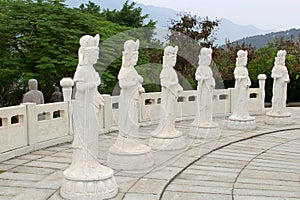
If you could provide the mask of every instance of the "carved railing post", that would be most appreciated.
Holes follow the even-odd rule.
[[[73,129],[72,114],[73,116],[72,102],[71,97],[72,99],[72,88],[74,84],[74,82],[71,78],[67,77],[68,78],[63,78],[60,82],[61,88],[62,86],[63,98],[65,102],[68,102],[68,106],[69,130],[69,135],[73,135]]]
[[[261,111],[264,112],[265,106],[264,107],[265,97],[265,84],[267,77],[265,74],[259,74],[257,78],[258,78],[259,82],[259,87],[261,91],[261,102],[262,100],[261,104],[262,103],[261,107]]]

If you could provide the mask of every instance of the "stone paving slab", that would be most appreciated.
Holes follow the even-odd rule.
[[[42,200],[48,199],[55,191],[56,190],[42,189],[31,188],[31,189],[26,190],[13,198],[10,200],[23,200],[27,199]]]
[[[9,164],[1,163],[0,166],[0,172],[3,171],[5,171],[13,168],[17,166],[13,164]]]
[[[18,173],[37,174],[40,175],[48,175],[54,172],[56,170],[52,169],[36,167],[34,167],[19,165],[21,166],[18,166],[12,169],[8,170],[9,172]]]
[[[231,195],[219,194],[212,194],[195,192],[195,193],[190,192],[186,193],[182,192],[178,193],[179,192],[173,192],[169,191],[164,194],[163,199],[176,200],[213,200],[232,200],[232,199]]]
[[[142,178],[137,182],[140,184],[136,184],[131,188],[130,188],[128,192],[132,193],[145,194],[160,194],[162,191],[163,187],[167,182],[166,180],[162,179],[163,180],[158,179],[148,178]]]
[[[67,168],[70,165],[66,163],[62,163],[48,162],[39,161],[39,160],[37,161],[32,161],[28,163],[25,164],[25,166],[34,167],[46,168],[51,169],[59,170]]]
[[[33,174],[21,173],[5,172],[6,173],[1,173],[0,175],[0,179],[10,180],[14,181],[12,180],[17,180],[34,181],[38,181],[42,180],[45,176],[43,175]]]
[[[157,194],[149,194],[133,193],[127,193],[124,199],[123,197],[123,200],[142,200],[140,199],[147,200],[159,200],[159,195]]]

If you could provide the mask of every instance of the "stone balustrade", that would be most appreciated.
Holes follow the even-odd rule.
[[[0,109],[0,161],[8,159],[17,156],[22,155],[35,150],[40,149],[62,143],[72,140],[72,136],[69,130],[68,102],[57,102],[59,103],[41,104],[37,105],[34,103],[25,103],[18,106],[6,107]]]
[[[73,136],[71,115],[72,103],[69,98],[62,102],[37,105],[33,103],[27,103],[16,106],[0,108],[0,161],[24,154],[39,149],[70,141],[71,141]],[[139,122],[143,125],[153,124],[158,123],[160,115],[160,91],[153,93],[144,93],[140,94]],[[117,125],[119,102],[119,96],[112,96],[104,94],[104,108],[99,113],[99,122],[101,129],[101,133],[106,133],[112,131],[117,130]],[[178,97],[176,111],[178,120],[192,119],[195,115],[196,99],[196,90],[181,91]],[[213,102],[214,106],[214,115],[225,116],[232,112],[232,103],[233,88],[228,89],[218,89],[214,90]],[[264,98],[263,90],[260,88],[250,88],[249,93],[248,104],[250,113],[259,114],[264,113],[264,108],[262,98]]]

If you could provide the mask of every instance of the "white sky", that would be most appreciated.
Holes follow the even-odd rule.
[[[190,12],[199,16],[208,16],[213,18],[217,17],[218,19],[225,18],[237,24],[244,25],[253,25],[261,29],[268,30],[272,29],[277,30],[286,30],[292,28],[300,28],[300,0],[133,0],[146,5],[151,5],[171,8],[180,11],[185,11]]]

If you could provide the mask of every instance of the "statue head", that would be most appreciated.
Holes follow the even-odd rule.
[[[239,66],[244,66],[244,68],[247,64],[247,57],[248,53],[245,49],[245,52],[244,50],[240,50],[237,52],[236,65]]]
[[[121,53],[123,54],[122,61],[122,66],[126,67],[130,66],[132,67],[137,64],[138,58],[138,54],[139,44],[140,46],[139,40],[134,41],[132,40],[127,40],[124,44],[124,51]]]
[[[55,92],[59,92],[60,90],[61,89],[57,86],[55,86],[54,89]]]
[[[28,86],[29,90],[37,90],[38,87],[38,83],[36,79],[30,79],[28,82]]]
[[[99,48],[98,46],[100,38],[99,34],[98,33],[95,37],[89,36],[91,35],[86,35],[80,38],[80,46],[78,54],[79,54],[79,65],[91,65],[96,64],[99,56]]]
[[[286,50],[279,50],[277,53],[277,57],[275,59],[275,65],[280,65],[284,66],[285,64],[285,62]]]
[[[212,50],[213,49],[204,47],[202,48],[201,48],[199,56],[199,63],[198,61],[199,66],[209,66],[211,62],[212,57],[211,53],[212,55]]]
[[[172,47],[174,46],[167,46],[167,48],[166,46],[164,50],[163,63],[163,67],[174,67],[176,63],[177,54],[178,50],[178,46]]]

